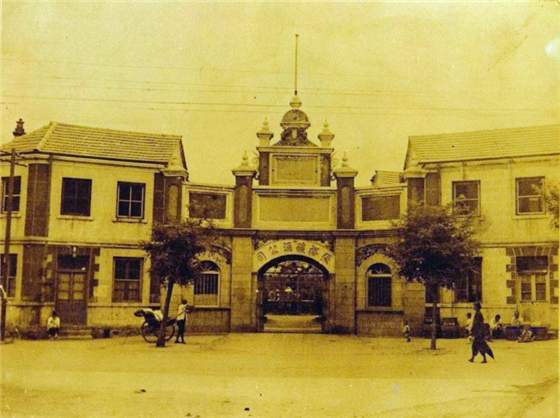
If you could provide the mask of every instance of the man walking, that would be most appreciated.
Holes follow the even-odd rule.
[[[479,352],[483,358],[482,363],[487,363],[486,354],[488,354],[494,360],[494,356],[492,350],[487,343],[488,329],[485,325],[483,316],[481,312],[481,306],[480,302],[476,302],[474,306],[475,312],[472,328],[472,334],[473,338],[472,345],[472,357],[468,361],[472,363]]]

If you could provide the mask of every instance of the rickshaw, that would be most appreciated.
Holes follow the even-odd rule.
[[[134,314],[135,317],[143,317],[144,321],[140,328],[141,334],[145,341],[149,343],[154,343],[157,341],[159,328],[161,323],[162,316],[161,311],[157,311],[147,308],[138,310]],[[165,341],[169,341],[174,336],[176,319],[171,317],[167,322],[165,330]]]

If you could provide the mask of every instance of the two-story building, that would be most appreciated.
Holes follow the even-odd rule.
[[[148,134],[91,128],[54,122],[25,136],[21,120],[12,140],[3,146],[2,171],[2,213],[0,219],[0,230],[5,231],[7,218],[9,154],[13,148],[17,152],[11,222],[10,269],[7,282],[8,308],[7,323],[28,326],[44,324],[52,309],[56,308],[64,325],[119,325],[132,322],[134,309],[159,300],[160,289],[157,283],[151,283],[148,270],[149,262],[138,243],[149,240],[153,223],[181,217],[181,196],[187,168],[180,136]],[[5,242],[2,235],[2,255]]]
[[[440,295],[442,315],[464,317],[475,300],[480,300],[488,315],[499,314],[508,322],[516,309],[526,321],[536,321],[558,327],[558,229],[554,229],[546,209],[545,194],[547,187],[558,187],[560,180],[560,125],[545,126],[410,137],[404,173],[407,179],[409,199],[421,200],[432,205],[454,203],[458,215],[472,213],[478,217],[478,238],[483,246],[478,260],[479,272],[466,278],[462,286],[454,291]]]
[[[423,286],[406,282],[396,274],[397,267],[384,251],[393,238],[391,223],[405,213],[410,200],[436,205],[454,203],[459,215],[471,211],[478,216],[479,238],[483,245],[479,260],[480,271],[467,277],[459,288],[439,294],[439,315],[463,319],[475,300],[481,300],[486,315],[500,313],[506,322],[516,309],[527,319],[558,327],[558,231],[551,228],[544,204],[543,188],[559,180],[560,126],[552,126],[411,137],[403,173],[376,171],[370,187],[355,187],[356,172],[345,157],[336,162],[332,145],[335,137],[326,123],[316,139],[308,137],[309,120],[296,96],[281,121],[278,141],[266,120],[258,133],[257,157],[254,162],[244,155],[241,165],[232,170],[236,183],[228,186],[189,183],[180,137],[130,133],[55,124],[16,139],[2,149],[16,149],[28,167],[16,166],[18,208],[13,223],[13,267],[10,276],[10,321],[22,324],[39,323],[53,306],[64,313],[63,321],[98,326],[122,326],[138,324],[131,312],[139,306],[159,304],[160,285],[150,280],[146,256],[138,243],[148,238],[153,223],[188,217],[211,219],[220,230],[222,246],[202,254],[202,270],[190,287],[176,291],[174,304],[182,294],[197,307],[189,319],[189,332],[258,332],[268,329],[267,314],[317,314],[318,331],[397,336],[406,317],[416,331],[422,326],[427,302]]]

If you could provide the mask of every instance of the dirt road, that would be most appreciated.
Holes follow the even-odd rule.
[[[189,336],[187,345],[170,344],[164,350],[148,345],[138,337],[82,341],[21,341],[1,346],[2,387],[1,412],[3,417],[291,417],[485,417],[558,417],[558,344],[556,340],[526,344],[504,341],[493,342],[497,361],[484,364],[467,362],[470,352],[466,340],[439,340],[437,353],[427,350],[430,341],[417,339],[409,344],[400,339],[381,339],[311,334],[233,334],[225,336]]]

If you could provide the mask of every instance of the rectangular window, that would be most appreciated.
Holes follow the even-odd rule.
[[[194,286],[194,295],[218,295],[218,273],[206,272],[205,273],[201,273],[196,276]]]
[[[20,207],[21,185],[21,176],[14,176],[13,179],[12,212],[19,212]],[[5,213],[8,211],[9,185],[9,177],[2,177],[2,212]]]
[[[67,215],[90,216],[91,196],[91,192],[92,180],[87,179],[63,178],[62,189],[61,215]]]
[[[141,302],[141,287],[142,265],[143,259],[141,258],[123,257],[114,257],[114,279],[113,302]]]
[[[17,263],[17,254],[9,254],[10,266],[7,278],[7,287],[5,290],[8,297],[15,297],[16,291],[16,285]],[[1,278],[5,277],[6,269],[7,265],[5,255],[1,255]]]
[[[479,215],[479,181],[464,181],[460,182],[452,182],[453,190],[453,196],[454,210],[457,215],[466,215],[468,214]]]
[[[397,196],[370,196],[362,197],[361,201],[362,203],[362,221],[390,220],[399,218],[400,212],[400,196],[396,195]]]
[[[456,302],[474,302],[482,300],[482,258],[477,256],[474,260],[474,268],[455,286],[455,298]]]
[[[536,177],[532,178],[520,178],[516,179],[516,188],[517,214],[537,214],[544,213],[545,210],[544,205],[543,191],[544,187],[544,177]]]
[[[524,301],[531,301],[532,299],[532,288],[531,277],[529,276],[521,276],[520,278],[521,296],[521,300]]]
[[[141,183],[136,183],[118,182],[117,187],[117,217],[122,218],[130,218],[143,219],[144,215],[145,184]]]
[[[189,215],[194,218],[215,219],[226,219],[226,201],[227,197],[225,194],[211,193],[199,193],[191,192],[189,195],[190,204],[189,209]]]
[[[390,275],[385,277],[368,277],[368,306],[375,307],[391,307],[391,279]]]
[[[546,295],[547,291],[546,282],[546,278],[548,274],[548,263],[549,261],[547,256],[529,256],[525,257],[516,257],[516,268],[519,279],[521,302],[546,301]]]

